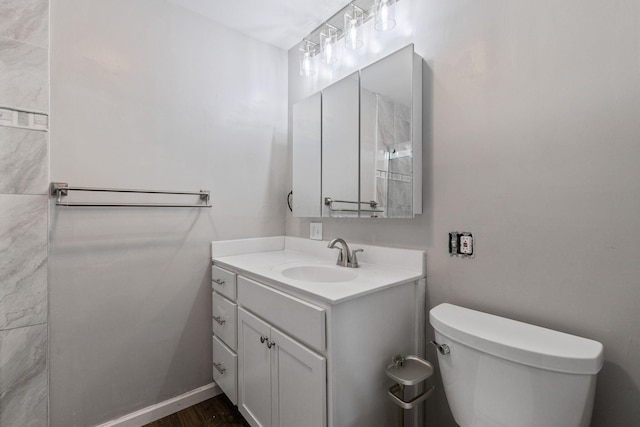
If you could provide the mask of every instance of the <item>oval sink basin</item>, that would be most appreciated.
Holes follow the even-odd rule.
[[[310,282],[321,282],[325,283],[332,282],[343,282],[352,280],[357,277],[357,273],[351,269],[346,267],[332,266],[308,265],[297,266],[293,266],[282,269],[281,274],[286,277],[291,279]]]

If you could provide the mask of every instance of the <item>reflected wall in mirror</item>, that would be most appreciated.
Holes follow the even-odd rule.
[[[293,186],[293,210],[294,216],[303,217],[321,217],[321,122],[322,100],[321,93],[316,93],[308,98],[293,105],[293,124],[292,128],[293,142],[293,168],[292,172]]]
[[[414,117],[416,113],[421,111],[421,58],[414,58],[413,46],[410,45],[361,70],[360,75],[360,101],[361,105],[360,132],[361,149],[360,154],[360,187],[362,200],[375,200],[378,212],[369,214],[363,209],[360,216],[399,218],[410,218],[422,212],[421,187],[421,148],[422,144],[420,116]]]
[[[322,131],[322,217],[358,217],[359,188],[358,184],[359,142],[359,84],[358,73],[353,73],[323,90]],[[329,198],[332,202],[328,204],[323,201]]]

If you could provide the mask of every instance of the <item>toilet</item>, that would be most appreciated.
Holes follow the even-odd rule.
[[[449,304],[442,304],[430,310],[430,322],[435,330],[435,344],[438,348],[438,360],[447,400],[456,422],[462,427],[589,427],[591,418],[597,375],[603,364],[603,346],[600,342]]]

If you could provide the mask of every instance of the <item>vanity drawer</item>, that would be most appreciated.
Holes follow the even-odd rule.
[[[233,350],[237,351],[237,305],[220,294],[216,292],[213,292],[212,300],[213,316],[212,325],[213,333]]]
[[[325,324],[326,310],[317,306],[246,278],[239,275],[238,280],[238,304],[246,308],[275,326],[300,340],[321,351],[326,349],[326,339]]]
[[[235,301],[237,296],[236,283],[236,274],[232,272],[222,268],[216,266],[212,266],[212,285],[214,290],[225,296],[230,299]]]
[[[237,355],[232,351],[220,340],[214,336],[213,339],[213,379],[232,402],[235,405],[237,405]]]

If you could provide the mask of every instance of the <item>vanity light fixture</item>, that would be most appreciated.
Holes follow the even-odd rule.
[[[361,33],[361,27],[364,22],[364,10],[351,3],[351,9],[344,14],[344,25],[343,29],[344,35],[344,43],[346,48],[354,50],[362,47],[364,43],[363,44]]]
[[[336,43],[338,39],[338,28],[335,27],[325,22],[325,28],[320,34],[320,47],[321,59],[323,63],[331,65],[337,62]]]
[[[363,25],[370,20],[374,20],[374,29],[382,32],[390,30],[395,27],[395,5],[399,0],[352,0],[304,38],[300,46],[299,60],[300,68],[300,75],[307,77],[315,75],[317,64],[313,58],[319,54],[321,63],[333,66],[338,60],[338,41],[344,38],[344,48],[352,50],[358,49],[364,46],[363,35]]]
[[[384,32],[390,30],[396,26],[395,17],[395,13],[394,2],[391,0],[375,0],[374,11],[375,9],[375,21],[374,28],[378,31]]]
[[[316,48],[317,44],[307,39],[303,39],[303,45],[300,49],[299,56],[299,64],[300,68],[299,72],[301,76],[309,77],[315,74],[315,71],[312,62],[312,58],[316,52]]]

